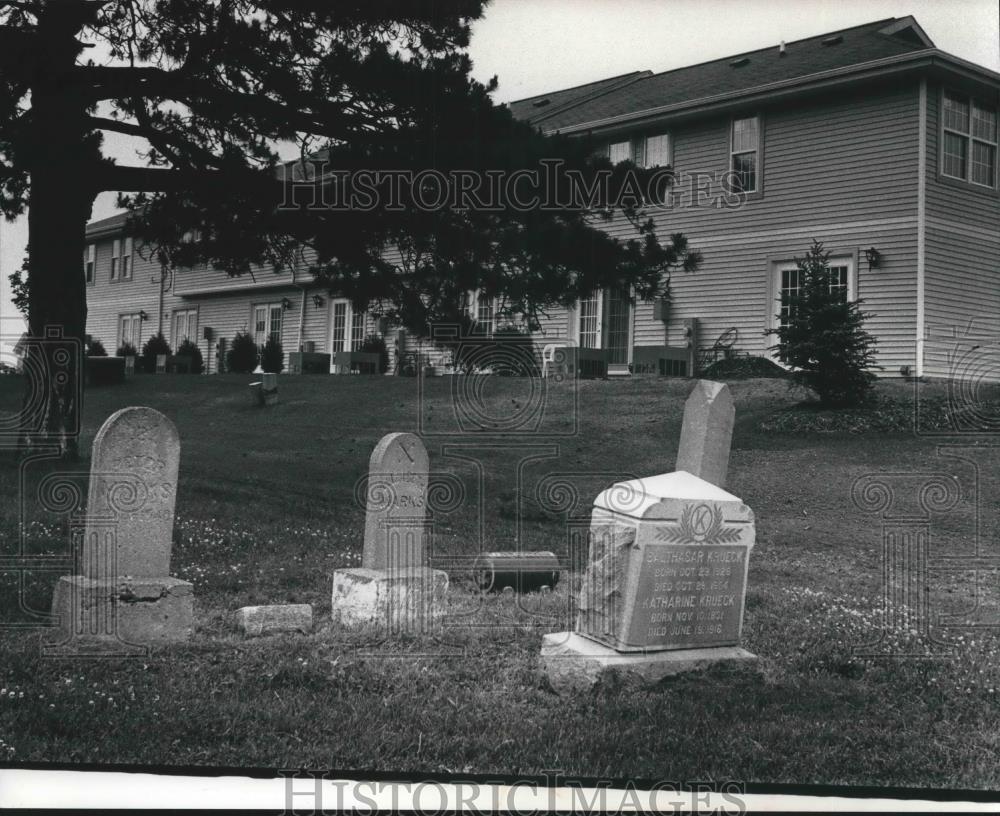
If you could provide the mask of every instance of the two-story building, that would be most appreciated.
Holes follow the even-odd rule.
[[[607,350],[612,373],[628,373],[637,346],[683,346],[685,320],[696,318],[702,347],[725,334],[739,352],[766,356],[773,340],[764,333],[779,322],[780,295],[799,285],[795,262],[815,239],[824,243],[847,297],[863,299],[883,373],[1000,380],[1000,194],[997,165],[1000,74],[938,50],[912,17],[880,21],[659,74],[643,71],[510,103],[511,112],[548,133],[585,134],[606,143],[611,160],[672,167],[677,177],[672,204],[651,210],[661,234],[682,231],[705,258],[698,272],[673,275],[670,310],[636,300],[624,291],[597,292],[571,309],[551,313],[536,336],[539,345],[560,340]],[[124,338],[137,345],[160,328],[174,347],[186,336],[200,343],[210,371],[217,370],[216,342],[246,328],[261,342],[277,331],[287,352],[311,344],[318,351],[352,350],[370,332],[394,330],[352,310],[349,302],[314,287],[306,275],[293,272],[233,280],[214,270],[185,270],[166,276],[119,236],[122,216],[91,224],[85,270],[89,285],[89,332],[116,348]],[[480,320],[492,321],[492,305],[479,301],[473,305]],[[623,218],[605,227],[628,238],[632,227]]]

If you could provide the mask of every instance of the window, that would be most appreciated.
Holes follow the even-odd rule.
[[[630,141],[622,141],[624,142],[613,143],[609,145],[609,150],[608,154],[610,161],[613,165],[632,158],[631,144]]]
[[[997,109],[983,106],[976,100],[946,91],[943,98],[941,171],[943,175],[992,188],[996,187],[996,172],[998,137]]]
[[[174,316],[173,343],[175,350],[180,344],[186,340],[190,340],[196,343],[198,342],[197,332],[198,314],[197,309],[175,311]]]
[[[131,279],[132,273],[133,238],[129,237],[124,240],[124,251],[121,257],[120,266],[120,273],[122,280]]]
[[[114,239],[112,245],[112,251],[110,271],[110,280],[115,282],[118,278],[121,250],[121,243],[119,239]]]
[[[771,316],[770,327],[775,328],[786,325],[791,313],[791,308],[785,301],[786,297],[794,297],[800,293],[802,285],[802,273],[794,262],[778,264],[776,275],[774,297],[779,307],[777,317]],[[844,301],[854,298],[853,265],[849,258],[843,256],[839,259],[830,258],[830,290],[839,292]]]
[[[331,353],[341,352],[358,351],[363,344],[365,335],[365,312],[353,310],[350,300],[344,299],[336,299],[332,301],[331,328]]]
[[[95,274],[96,249],[96,245],[90,243],[86,249],[84,259],[85,280],[87,284],[93,284],[95,281],[94,272]]]
[[[661,134],[646,137],[643,154],[644,152],[642,165],[647,168],[661,167],[672,165],[670,134]]]
[[[120,315],[119,334],[120,342],[123,346],[126,342],[130,344],[138,351],[141,351],[141,330],[142,320],[141,313],[134,313]]]
[[[601,332],[600,316],[602,301],[601,292],[595,292],[585,299],[581,299],[578,303],[579,323],[578,322],[579,345],[583,348],[600,348]]]
[[[637,165],[648,168],[666,166],[671,164],[671,144],[669,134],[658,134],[610,144],[606,154],[613,165],[627,160],[632,161]]]
[[[734,191],[749,193],[758,191],[760,133],[759,116],[738,119],[732,121],[731,143],[731,186]]]
[[[351,333],[351,350],[359,350],[364,343],[365,331],[365,313],[352,310]]]
[[[280,303],[260,304],[254,306],[254,342],[259,346],[265,345],[270,336],[280,341],[281,337],[283,307]]]
[[[478,290],[471,293],[468,304],[468,314],[473,319],[475,332],[480,333],[488,337],[493,335],[496,322],[496,299],[483,294]]]

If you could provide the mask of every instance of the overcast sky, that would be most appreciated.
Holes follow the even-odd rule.
[[[470,51],[474,64],[474,77],[483,81],[498,76],[497,102],[506,102],[636,70],[664,71],[890,17],[914,16],[939,49],[1000,72],[1000,5],[997,0],[493,0],[483,19],[475,25]],[[22,332],[21,320],[9,300],[8,274],[21,264],[27,239],[26,218],[12,224],[0,220],[0,332],[5,340]],[[138,163],[128,141],[107,139],[107,152],[123,164]],[[113,214],[115,196],[109,192],[98,199],[92,216],[96,219]]]

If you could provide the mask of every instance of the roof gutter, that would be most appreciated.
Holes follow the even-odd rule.
[[[935,48],[895,56],[779,81],[763,85],[646,109],[615,116],[548,130],[547,134],[560,133],[565,135],[615,127],[653,118],[697,114],[713,109],[741,103],[764,96],[778,98],[817,88],[825,88],[846,84],[875,75],[890,75],[899,72],[938,67],[960,72],[973,79],[1000,84],[1000,74]]]

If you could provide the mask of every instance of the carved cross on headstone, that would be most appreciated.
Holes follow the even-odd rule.
[[[429,461],[426,449],[419,437],[409,433],[391,433],[382,438],[375,448],[370,458],[366,498],[366,521],[362,565],[366,569],[382,570],[425,566],[425,544],[427,521],[426,505]]]
[[[675,471],[685,471],[719,487],[725,487],[735,415],[735,407],[728,385],[700,379],[686,401]]]

